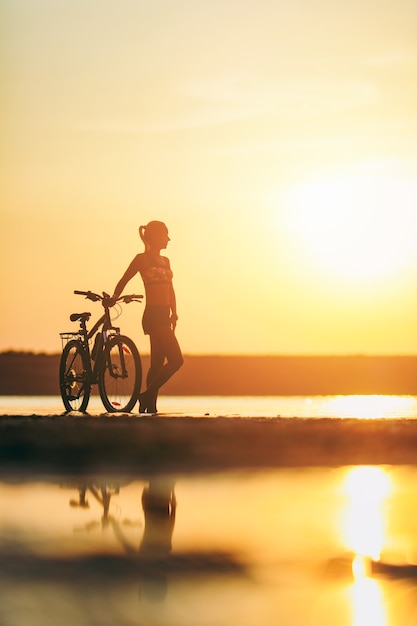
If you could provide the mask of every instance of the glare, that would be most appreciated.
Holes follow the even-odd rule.
[[[360,580],[356,580],[352,586],[351,592],[353,615],[352,626],[385,626],[387,620],[383,600],[382,592],[378,582],[368,578],[361,578]]]
[[[345,482],[344,490],[348,498],[348,502],[345,520],[345,538],[347,546],[359,557],[368,557],[378,560],[384,543],[384,533],[385,529],[383,505],[391,489],[390,478],[383,468],[368,466],[360,466],[350,470]],[[360,560],[355,562],[356,574],[364,572]]]
[[[385,626],[387,621],[381,588],[378,582],[370,577],[370,559],[379,560],[384,543],[384,503],[391,491],[390,477],[382,467],[360,466],[350,469],[344,484],[344,491],[348,498],[347,509],[345,519],[345,538],[348,548],[354,552],[354,557],[352,563],[352,572],[354,579],[351,589],[351,597],[353,618],[351,626]]]
[[[366,557],[360,556],[354,556],[352,563],[352,572],[355,580],[366,578],[368,577],[370,572],[369,561]]]
[[[292,234],[302,246],[304,255],[323,270],[340,278],[361,281],[396,275],[416,261],[415,236],[417,225],[417,181],[407,177],[382,175],[370,172],[361,173],[357,172],[306,182],[293,188],[288,194],[289,222]]]
[[[415,411],[416,405],[416,399],[411,396],[397,396],[372,394],[370,395],[347,395],[335,396],[327,399],[323,408],[327,415],[342,417],[350,417],[364,419],[378,419],[394,417],[398,417],[398,415],[410,415]]]

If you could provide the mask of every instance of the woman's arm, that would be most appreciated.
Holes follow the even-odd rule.
[[[123,291],[126,285],[140,270],[140,257],[141,256],[137,255],[130,264],[122,277],[116,286],[112,297],[115,298],[119,297]]]
[[[175,330],[176,324],[178,319],[176,305],[176,298],[174,289],[172,283],[170,285],[169,300],[171,311],[171,326],[173,330]]]
[[[178,321],[176,302],[176,297],[172,282],[169,285],[169,304],[171,311],[171,326],[173,330],[175,330],[177,319]],[[167,267],[171,270],[169,259],[167,257],[163,257]]]

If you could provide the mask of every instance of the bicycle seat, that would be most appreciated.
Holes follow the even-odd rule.
[[[81,320],[82,322],[87,321],[90,319],[91,315],[92,314],[88,312],[84,312],[82,313],[74,313],[70,315],[70,320],[74,322],[78,320]]]

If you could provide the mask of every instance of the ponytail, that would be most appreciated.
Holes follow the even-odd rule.
[[[143,225],[142,224],[139,228],[139,234],[141,239],[145,246],[145,252],[148,248],[148,245],[145,238],[145,233],[146,227]]]

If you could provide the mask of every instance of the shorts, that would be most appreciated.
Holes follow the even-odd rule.
[[[163,327],[170,327],[170,307],[163,305],[150,305],[145,308],[142,319],[142,325],[144,333],[148,335],[152,333],[155,329]]]

